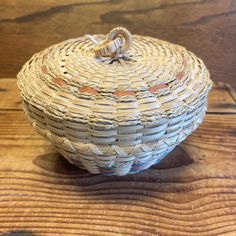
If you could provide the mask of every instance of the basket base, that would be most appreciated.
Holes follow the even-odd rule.
[[[95,157],[87,156],[87,158],[84,157],[82,158],[78,156],[71,153],[67,153],[64,149],[57,148],[58,152],[66,159],[72,164],[77,166],[79,168],[84,169],[91,173],[92,174],[101,174],[109,176],[115,175],[116,176],[124,176],[124,175],[137,173],[146,169],[158,163],[171,152],[174,148],[170,148],[167,152],[159,154],[147,155],[147,153],[144,153],[134,159],[138,161],[129,161],[129,163],[124,159],[122,163],[122,160],[121,162],[119,157],[117,157],[117,159],[120,163],[117,164],[117,161],[111,162],[114,164],[107,165],[107,162],[105,163],[98,158],[100,157]],[[113,155],[110,159],[114,159]],[[108,158],[110,157],[105,157]]]

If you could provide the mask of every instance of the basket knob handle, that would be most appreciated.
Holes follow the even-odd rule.
[[[125,54],[129,50],[132,45],[132,36],[130,32],[126,29],[122,27],[117,27],[113,29],[112,29],[104,41],[98,42],[94,49],[94,54],[95,52],[96,57],[105,57],[118,58]]]

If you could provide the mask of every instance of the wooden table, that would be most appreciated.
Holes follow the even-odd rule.
[[[0,236],[15,236],[100,235],[104,236],[143,235],[198,236],[219,235],[236,236],[236,100],[234,91],[226,84],[216,84],[210,95],[209,108],[206,118],[201,127],[159,164],[141,173],[122,177],[109,177],[98,175],[94,176],[71,165],[59,155],[49,143],[34,132],[23,116],[15,76],[25,61],[34,53],[54,43],[89,33],[106,33],[115,26],[124,26],[134,33],[152,36],[183,45],[194,52],[204,60],[210,70],[213,80],[229,83],[236,89],[236,48],[235,44],[236,32],[236,1],[232,0],[110,0],[42,0],[38,1],[16,0],[0,0],[0,150]]]
[[[0,179],[0,232],[18,232],[23,232],[27,235],[106,235],[110,236],[121,235],[189,235],[236,235],[236,119],[236,99],[235,94],[231,88],[223,84],[216,85],[210,94],[209,109],[204,122],[197,131],[190,136],[182,145],[177,148],[159,164],[144,172],[123,177],[108,177],[100,175],[92,175],[71,165],[61,156],[57,153],[47,140],[36,134],[26,121],[20,105],[20,99],[14,78],[0,79]]]

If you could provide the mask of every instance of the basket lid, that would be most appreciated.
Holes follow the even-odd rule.
[[[126,29],[119,27],[114,29],[107,35],[90,35],[68,40],[52,46],[34,55],[23,67],[18,76],[18,83],[24,100],[30,104],[59,119],[74,120],[107,129],[121,125],[148,124],[159,122],[159,118],[170,116],[176,116],[185,111],[193,109],[201,102],[202,97],[206,96],[211,86],[211,82],[208,71],[203,62],[192,53],[187,51],[184,47],[150,37],[133,35]]]

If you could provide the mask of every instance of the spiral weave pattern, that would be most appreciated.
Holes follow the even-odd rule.
[[[72,163],[93,173],[102,173],[108,175],[124,175],[145,169],[158,162],[164,157],[199,126],[203,119],[207,108],[207,96],[212,84],[208,71],[203,62],[192,53],[180,46],[156,39],[132,34],[132,42],[116,31],[115,36],[111,35],[108,42],[108,36],[100,35],[93,35],[102,44],[96,45],[86,37],[71,39],[52,46],[34,55],[23,67],[18,76],[18,84],[22,95],[25,112],[30,122],[37,131],[51,141],[60,153]],[[110,57],[118,48],[123,48],[118,52],[128,54],[130,60],[112,60],[101,60],[97,57]],[[110,49],[104,51],[104,45]]]

